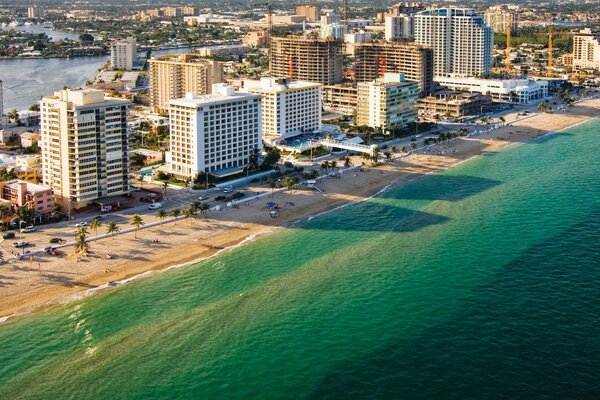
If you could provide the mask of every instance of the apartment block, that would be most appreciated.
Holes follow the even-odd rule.
[[[322,104],[322,84],[298,81],[289,81],[285,78],[263,78],[257,81],[247,80],[243,82],[243,91],[262,96],[262,130],[263,136],[276,136],[284,138],[292,137],[304,133],[312,132],[321,128]]]
[[[51,96],[43,97],[40,103],[41,121],[41,137],[42,171],[43,183],[51,187],[58,203],[69,208],[81,208],[91,204],[96,200],[109,196],[123,195],[129,193],[130,176],[129,169],[129,138],[127,128],[128,109],[132,105],[128,101],[106,98],[102,91],[90,89],[64,89]]]
[[[510,27],[512,34],[516,34],[518,27],[518,15],[516,12],[507,10],[500,7],[492,7],[484,13],[484,19],[486,24],[491,27],[494,32],[500,32],[505,33],[507,27]]]
[[[414,17],[406,15],[395,16],[389,15],[385,17],[385,39],[389,41],[401,39],[410,39],[414,37]]]
[[[491,101],[487,96],[476,93],[470,93],[447,91],[443,91],[419,100],[418,103],[419,115],[422,117],[436,120],[441,119],[462,120],[466,117],[470,117],[481,114]]]
[[[0,181],[0,195],[2,199],[9,201],[13,209],[16,210],[23,207],[27,207],[33,209],[37,215],[44,215],[52,212],[54,205],[52,189],[48,186],[34,184],[20,180],[14,180],[10,181]]]
[[[199,11],[198,7],[190,6],[185,6],[180,8],[180,13],[183,16],[194,16],[198,15]]]
[[[170,146],[171,151],[170,160],[172,174],[184,179],[191,179],[201,172],[207,172],[220,177],[241,172],[249,162],[250,157],[254,150],[262,148],[261,95],[237,92],[225,83],[213,85],[211,94],[205,95],[189,93],[183,98],[171,100],[169,104]]]
[[[45,10],[44,7],[40,6],[29,6],[27,9],[27,14],[28,18],[43,18],[45,14]]]
[[[111,65],[113,70],[132,70],[137,57],[137,44],[135,38],[127,38],[114,41],[111,45]]]
[[[574,71],[578,71],[588,69],[597,71],[600,70],[600,36],[595,32],[588,28],[586,28],[581,30],[573,36],[573,55],[572,63]]]
[[[322,97],[323,109],[326,111],[340,113],[346,115],[352,115],[356,108],[358,100],[357,97],[357,88],[351,84],[337,84],[335,85],[327,85],[323,87],[323,93]]]
[[[273,37],[271,48],[270,73],[272,77],[286,77],[293,81],[303,81],[320,83],[329,85],[341,82],[343,62],[342,55],[342,42],[331,39],[318,39],[299,37]]]
[[[191,92],[199,94],[209,94],[213,84],[222,82],[223,78],[223,71],[222,64],[217,61],[203,59],[187,54],[178,56],[164,56],[157,58],[149,59],[150,96],[150,103],[154,112],[159,113],[167,113],[169,100],[185,97],[186,93]]]
[[[310,22],[318,21],[319,17],[320,11],[319,7],[314,5],[298,5],[300,6],[296,6],[296,15],[303,16],[305,17],[307,21],[312,21]]]
[[[386,72],[393,73],[402,73],[406,80],[417,81],[419,86],[420,96],[425,96],[433,91],[433,63],[434,57],[432,48],[411,43],[393,42],[373,42],[358,44],[355,47],[355,80],[359,82],[372,81],[383,76]]]
[[[423,11],[415,15],[415,43],[432,47],[434,52],[434,76],[472,76],[489,74],[492,65],[493,33],[491,28],[485,24],[483,17],[477,14],[473,9],[463,8],[442,8]]]
[[[413,82],[405,81],[402,74],[386,73],[383,78],[370,82],[362,82],[357,84],[358,94],[357,116],[356,125],[363,125],[381,129],[382,133],[388,133],[392,130],[406,125],[415,122],[417,117],[417,102],[419,91],[417,83]]]
[[[251,31],[246,34],[242,40],[242,44],[252,48],[256,48],[265,47],[268,43],[268,39],[269,35],[266,30],[262,30],[258,31]]]
[[[421,2],[401,2],[390,7],[389,15],[395,16],[408,15],[413,15],[421,11],[425,10],[425,5]]]

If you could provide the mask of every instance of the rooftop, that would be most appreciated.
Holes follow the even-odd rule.
[[[267,77],[259,80],[243,80],[243,89],[249,91],[255,92],[274,93],[295,90],[314,88],[323,86],[322,84],[318,83],[302,81],[291,81],[285,78],[271,78]]]
[[[169,101],[169,105],[176,105],[186,107],[194,107],[198,108],[204,106],[212,104],[217,104],[233,100],[238,100],[254,98],[260,99],[260,95],[238,92],[233,88],[224,83],[213,84],[212,89],[212,94],[200,95],[193,93],[187,93],[185,98],[175,99]]]

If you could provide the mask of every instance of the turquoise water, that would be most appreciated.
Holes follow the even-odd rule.
[[[82,301],[0,325],[0,399],[557,399],[596,399],[600,391],[600,142],[598,120],[500,153],[485,155],[438,175],[424,176],[369,201],[330,213],[287,231],[263,238],[212,260],[104,292]]]

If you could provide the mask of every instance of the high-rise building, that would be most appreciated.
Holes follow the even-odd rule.
[[[433,47],[434,53],[434,76],[472,76],[484,74],[489,74],[492,64],[493,31],[484,22],[483,18],[472,9],[462,8],[442,8],[423,11],[415,15],[415,37],[416,43]]]
[[[42,18],[44,17],[45,11],[43,7],[41,6],[29,6],[27,10],[27,14],[28,18]]]
[[[111,63],[112,69],[119,70],[132,70],[137,57],[137,44],[135,39],[131,37],[114,41],[111,45]]]
[[[586,28],[573,35],[573,59],[572,63],[574,71],[578,71],[585,69],[600,70],[600,36],[588,28]]]
[[[385,72],[396,73],[402,73],[405,79],[418,82],[420,94],[422,97],[433,91],[433,49],[412,43],[390,42],[372,42],[370,43],[363,43],[355,45],[355,78],[356,82],[372,81],[383,76]]]
[[[163,7],[162,9],[164,13],[164,16],[171,17],[179,17],[183,14],[181,14],[181,9],[176,7]]]
[[[322,104],[322,84],[318,83],[295,81],[290,82],[285,78],[263,78],[258,81],[244,81],[242,91],[262,95],[262,130],[263,136],[276,136],[284,138],[296,136],[304,132],[309,133],[321,128]]]
[[[321,16],[320,21],[321,26],[326,25],[333,24],[337,23],[337,24],[341,23],[341,16],[338,14],[334,12],[327,12],[327,13]]]
[[[319,17],[320,10],[318,6],[312,5],[300,5],[296,7],[296,15],[302,16],[306,17],[306,20],[311,22],[318,21]]]
[[[57,203],[69,208],[82,208],[103,197],[127,194],[130,190],[129,155],[129,138],[127,128],[128,111],[131,102],[104,97],[103,91],[89,89],[68,89],[57,92],[52,96],[43,97],[40,103],[41,121],[41,150],[43,183],[53,189]]]
[[[414,82],[405,81],[402,74],[389,73],[385,73],[383,79],[379,79],[371,82],[364,82],[358,83],[357,119],[356,124],[360,126],[363,125],[381,129],[383,133],[388,133],[393,129],[415,122],[417,115],[417,100],[419,93],[418,84]]]
[[[297,80],[327,84],[334,84],[342,81],[342,69],[343,65],[342,52],[342,42],[331,39],[317,39],[298,37],[273,37],[271,48],[270,75],[274,77],[286,77],[293,81]]]
[[[389,41],[393,40],[402,39],[409,39],[414,37],[414,16],[405,15],[395,16],[389,15],[385,17],[385,39]]]
[[[186,179],[192,179],[200,172],[206,172],[220,177],[238,173],[248,164],[255,149],[262,149],[261,128],[261,95],[237,92],[226,84],[214,84],[210,95],[198,95],[190,92],[183,98],[171,100],[169,104],[171,171],[174,175]]]
[[[333,23],[335,24],[330,24],[321,26],[321,33],[320,37],[323,39],[328,39],[343,40],[346,32],[346,26],[338,23]]]
[[[174,99],[185,97],[186,93],[190,92],[200,94],[209,94],[213,84],[222,82],[223,78],[223,71],[222,64],[218,61],[196,58],[189,54],[177,56],[165,56],[157,58],[153,58],[149,60],[150,95],[150,104],[154,112],[161,113],[166,113],[168,110],[168,101]]]
[[[392,6],[390,9],[389,15],[394,16],[409,15],[413,15],[421,11],[425,10],[425,7],[422,2],[403,2]]]
[[[484,14],[484,19],[486,24],[491,27],[494,32],[506,32],[506,26],[510,27],[512,34],[516,34],[518,27],[518,13],[504,9],[498,6],[489,8]]]
[[[198,7],[190,6],[185,6],[180,8],[180,13],[183,16],[194,16],[198,15],[199,12]]]

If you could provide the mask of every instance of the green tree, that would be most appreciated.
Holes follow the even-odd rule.
[[[176,226],[177,219],[181,214],[181,210],[177,208],[175,208],[171,210],[169,214],[171,217],[175,218],[175,224]]]
[[[394,145],[393,144],[390,148],[391,153],[394,154],[397,152],[397,147]]]
[[[112,221],[111,221],[107,224],[107,228],[106,233],[109,234],[110,234],[113,239],[115,234],[120,232],[120,228],[116,222]]]
[[[292,193],[294,185],[299,181],[295,178],[291,177],[285,177],[284,180],[284,184],[291,193]]]
[[[90,228],[95,231],[95,236],[97,239],[98,233],[98,229],[102,226],[102,222],[98,219],[93,219],[90,224]]]
[[[201,203],[199,206],[199,207],[200,212],[205,216],[203,217],[207,218],[207,215],[210,209],[209,205],[205,203]]]
[[[417,146],[418,145],[414,142],[413,141],[410,145],[412,150],[414,150],[412,151],[416,150]]]
[[[0,181],[7,181],[17,179],[17,176],[13,170],[8,171],[6,167],[0,167]]]
[[[23,206],[18,209],[16,213],[19,218],[29,224],[35,215],[35,211],[32,207]]]
[[[140,227],[140,226],[144,225],[144,223],[142,218],[139,214],[135,214],[131,217],[130,221],[130,225],[134,226],[136,228],[135,232],[134,237],[137,238],[137,234]]]
[[[273,198],[274,189],[277,187],[277,183],[273,180],[271,180],[269,184],[269,185],[271,189],[271,197]]]
[[[158,209],[156,213],[156,217],[160,219],[160,224],[162,227],[162,224],[167,215],[167,213],[161,208],[162,209]]]
[[[186,208],[182,210],[182,214],[184,217],[184,219],[189,219],[190,221],[190,226],[192,225],[192,221],[191,216],[192,218],[194,214],[191,208]]]
[[[88,250],[90,246],[88,241],[86,235],[80,234],[82,235],[77,235],[74,244],[74,249],[76,253],[86,253]]]
[[[87,33],[86,33],[79,35],[79,40],[80,42],[90,44],[88,43],[93,43],[95,39],[94,38],[91,34]]]
[[[347,155],[344,160],[344,167],[347,168],[350,166],[351,162],[350,163],[350,159]]]

